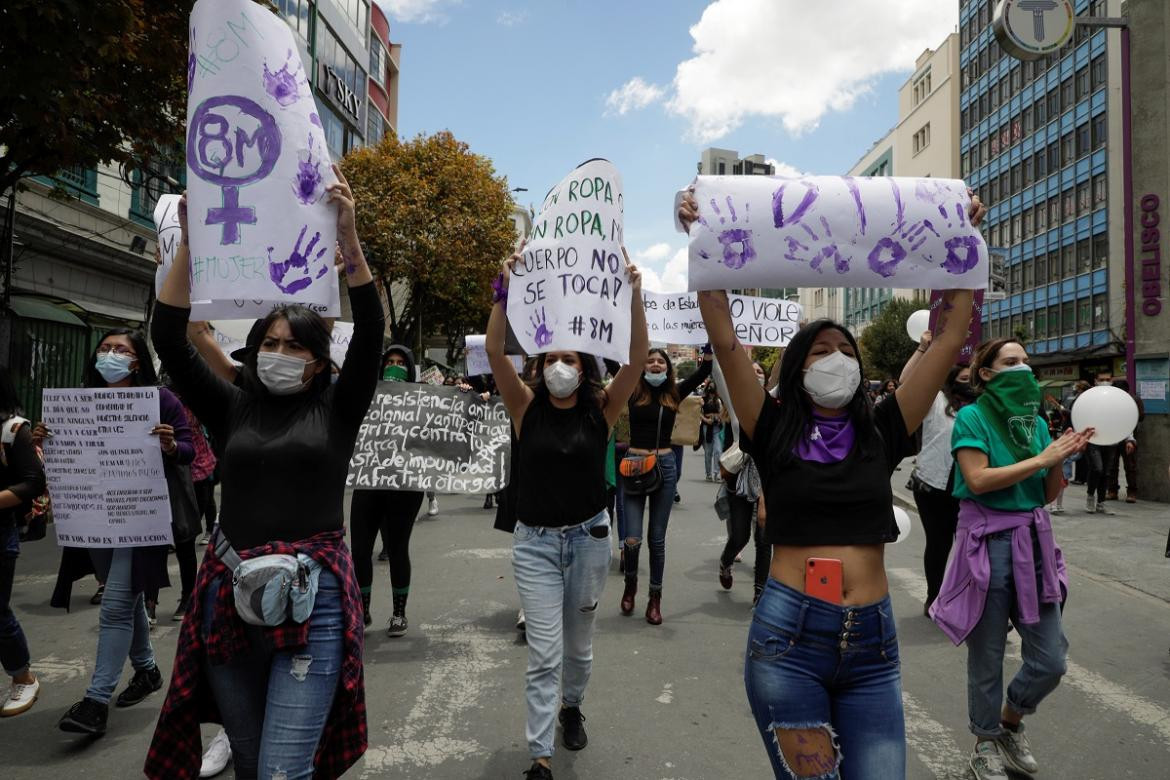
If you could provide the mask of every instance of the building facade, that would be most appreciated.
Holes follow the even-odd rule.
[[[144,327],[153,306],[156,236],[152,213],[160,195],[185,189],[185,166],[180,149],[171,161],[148,172],[125,172],[107,165],[24,179],[13,213],[12,262],[0,275],[7,282],[0,307],[0,363],[11,370],[27,414],[39,415],[42,388],[79,386],[83,364],[101,333],[113,327]],[[390,43],[386,17],[366,0],[271,0],[270,6],[292,29],[311,84],[333,158],[396,130],[400,45]]]

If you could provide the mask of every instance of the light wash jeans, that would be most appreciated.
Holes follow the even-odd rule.
[[[720,464],[719,460],[723,450],[723,444],[722,427],[717,427],[712,431],[710,441],[704,439],[703,445],[704,449],[704,461],[706,476],[710,479],[718,478],[720,474]]]
[[[245,627],[253,648],[252,653],[223,666],[205,665],[206,673],[231,744],[236,778],[277,778],[296,780],[314,777],[314,757],[337,690],[343,661],[345,617],[342,606],[342,589],[335,574],[322,569],[309,627],[307,647],[271,653],[265,648],[264,629],[250,625]],[[219,587],[217,581],[203,594],[204,635],[208,631]]]
[[[118,683],[128,656],[134,671],[148,670],[156,666],[151,642],[143,592],[135,595],[131,591],[131,571],[133,550],[129,548],[113,549],[111,563],[100,610],[98,643],[95,668],[86,697],[108,705]]]
[[[593,632],[597,609],[604,587],[611,554],[608,515],[603,511],[584,523],[566,528],[533,527],[518,521],[514,532],[513,547],[514,575],[525,616],[528,653],[526,680],[527,721],[526,737],[532,758],[549,757],[554,753],[554,734],[560,701],[566,706],[580,706],[591,673]]]
[[[1062,631],[1060,605],[1054,603],[1040,604],[1040,622],[1029,625],[1019,621],[1012,565],[1012,530],[986,537],[990,564],[990,578],[985,606],[981,619],[966,640],[968,652],[968,697],[970,729],[977,736],[995,737],[1002,734],[1001,711],[1003,700],[1003,661],[1009,619],[1020,635],[1023,664],[1008,687],[1007,703],[1015,711],[1025,715],[1034,713],[1040,702],[1056,688],[1066,670],[1068,642]],[[1038,551],[1035,557],[1038,577],[1041,563]]]

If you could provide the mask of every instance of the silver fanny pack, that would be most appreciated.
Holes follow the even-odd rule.
[[[222,532],[217,528],[214,548],[216,556],[232,571],[234,600],[237,612],[243,621],[252,625],[274,627],[291,620],[298,623],[304,623],[311,615],[318,588],[321,564],[307,555],[273,554],[241,559]]]

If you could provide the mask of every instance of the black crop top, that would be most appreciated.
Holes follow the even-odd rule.
[[[655,433],[658,428],[658,423],[661,392],[657,389],[651,387],[651,402],[643,405],[635,405],[632,400],[628,405],[630,426],[630,446],[639,449],[657,449],[670,447],[677,411],[662,407],[661,431],[655,444]],[[710,374],[712,369],[712,360],[702,360],[694,374],[677,383],[680,400],[687,398]]]
[[[917,452],[916,438],[908,434],[896,397],[891,397],[875,405],[874,418],[877,440],[874,454],[864,457],[857,444],[842,461],[828,464],[802,460],[794,456],[777,458],[771,443],[779,417],[777,400],[768,394],[764,400],[753,438],[741,434],[741,448],[751,456],[759,469],[768,511],[766,530],[767,541],[773,544],[801,546],[816,545],[860,545],[894,542],[899,533],[892,510],[893,500],[890,477],[902,459]]]
[[[519,464],[516,472],[521,475],[517,504],[517,520],[529,526],[558,528],[583,523],[604,510],[607,504],[605,469],[609,435],[608,426],[601,409],[579,402],[572,409],[557,409],[547,398],[532,399],[524,416],[518,444]]]

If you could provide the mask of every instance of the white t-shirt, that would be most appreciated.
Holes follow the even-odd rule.
[[[934,488],[941,490],[946,488],[954,460],[950,445],[955,418],[946,414],[947,400],[941,391],[936,397],[922,423],[922,446],[917,459],[916,474],[924,482]]]

